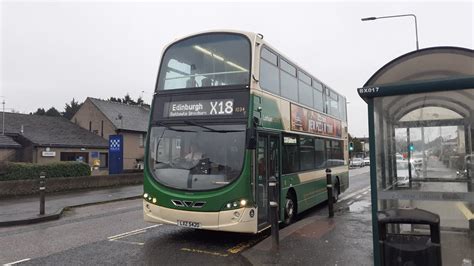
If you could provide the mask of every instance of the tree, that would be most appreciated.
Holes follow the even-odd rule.
[[[44,108],[38,108],[36,112],[33,113],[33,115],[45,115],[46,112]]]
[[[44,115],[49,116],[56,117],[60,117],[61,115],[61,114],[56,108],[52,107],[46,111]]]
[[[128,93],[124,96],[124,97],[122,101],[123,103],[131,105],[137,105],[137,103],[132,99]]]
[[[136,100],[137,105],[143,105],[144,103],[144,102],[141,96],[139,98],[138,96],[137,102]]]
[[[130,105],[134,105],[147,106],[149,107],[149,105],[144,103],[144,101],[142,97],[138,97],[136,101],[127,93],[123,98],[115,97],[110,97],[108,100],[108,101],[122,103]]]
[[[108,101],[122,103],[122,102],[121,98],[110,97],[108,100]]]
[[[70,103],[66,103],[64,110],[64,112],[62,112],[62,116],[69,120],[71,120],[75,113],[79,110],[82,105],[83,104],[78,102],[73,98],[71,102]]]

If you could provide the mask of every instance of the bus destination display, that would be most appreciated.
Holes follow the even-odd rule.
[[[196,100],[190,101],[170,102],[166,102],[164,106],[164,117],[179,117],[202,116],[221,116],[232,115],[234,112],[234,99],[220,99],[214,100]]]

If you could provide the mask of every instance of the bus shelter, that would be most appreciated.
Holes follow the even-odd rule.
[[[370,137],[372,216],[374,247],[374,261],[377,266],[383,261],[379,243],[380,231],[378,224],[381,211],[417,208],[439,215],[441,255],[443,265],[461,265],[464,260],[474,260],[474,87],[474,50],[455,47],[432,47],[405,54],[389,62],[375,73],[358,92],[368,106],[369,133]],[[430,227],[408,223],[390,225],[386,230],[398,234],[426,234]]]

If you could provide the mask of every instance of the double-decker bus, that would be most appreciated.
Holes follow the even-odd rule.
[[[153,102],[146,148],[143,203],[144,219],[149,222],[212,230],[255,233],[269,227],[269,178],[273,176],[278,180],[280,221],[288,224],[294,221],[297,214],[327,200],[325,168],[332,168],[335,199],[349,186],[346,99],[273,48],[259,34],[237,31],[213,31],[192,35],[173,42],[164,49],[160,65]]]

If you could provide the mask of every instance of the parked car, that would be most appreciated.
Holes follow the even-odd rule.
[[[396,162],[397,176],[397,183],[400,185],[404,185],[409,183],[409,164],[408,160],[397,160]],[[412,162],[411,164],[412,178],[415,177],[419,177],[420,169],[421,168],[416,167]]]
[[[361,158],[353,158],[350,163],[350,166],[353,167],[363,167],[364,165],[364,160]]]
[[[366,157],[362,160],[364,161],[364,166],[370,166],[370,157]]]
[[[423,154],[421,153],[415,153],[417,154],[413,154],[410,160],[413,164],[414,165],[418,168],[422,168],[423,162]]]

